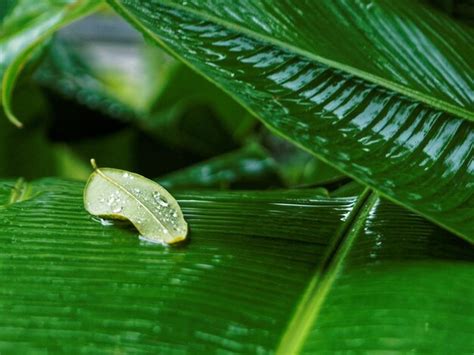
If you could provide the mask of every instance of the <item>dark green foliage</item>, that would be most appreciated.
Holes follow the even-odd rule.
[[[473,32],[470,1],[380,0],[369,1],[317,0],[148,1],[128,0],[99,0],[0,0],[0,68],[2,113],[0,123],[0,353],[94,353],[249,354],[415,353],[468,354],[474,349],[473,324],[474,232]],[[168,247],[139,240],[137,229],[123,220],[106,226],[84,210],[83,191],[91,157],[100,165],[139,173],[163,185],[179,202],[190,231],[185,242]],[[92,196],[100,215],[106,196],[102,187]],[[94,15],[52,36],[56,31],[94,11]],[[21,131],[11,124],[17,116],[24,125]]]

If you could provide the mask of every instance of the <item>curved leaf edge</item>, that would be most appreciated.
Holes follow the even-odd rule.
[[[454,115],[467,120],[474,121],[474,113],[468,110],[441,100],[426,95],[408,87],[396,83],[370,73],[339,62],[323,57],[287,43],[237,25],[200,11],[186,7],[168,0],[159,0],[159,2],[165,6],[197,16],[205,20],[215,23],[252,38],[278,47],[287,50],[311,60],[328,66],[335,69],[338,69],[372,83],[383,87],[391,91],[394,91],[413,100],[425,103],[429,106]],[[118,1],[116,0],[106,0],[110,3]]]
[[[95,1],[88,4],[82,5],[85,7],[84,11],[78,11],[70,16],[66,16],[64,21],[53,26],[40,36],[18,55],[6,68],[1,84],[1,98],[0,103],[3,107],[4,112],[9,121],[17,127],[22,129],[23,125],[13,112],[12,102],[11,102],[16,81],[25,63],[36,49],[53,34],[61,28],[74,22],[81,18],[89,15],[95,12],[104,5],[101,1]],[[74,4],[74,6],[81,6],[80,2]]]
[[[419,215],[459,237],[474,245],[474,237],[465,234],[439,221],[427,214],[417,209],[407,205],[402,201],[400,201],[386,194],[375,185],[366,182],[353,175],[350,171],[340,167],[322,156],[294,140],[290,137],[270,126],[265,120],[261,119],[257,113],[242,100],[236,96],[222,85],[218,83],[211,78],[207,76],[167,45],[156,35],[143,26],[131,16],[127,9],[116,0],[107,0],[111,7],[122,16],[148,39],[155,42],[159,45],[174,57],[181,61],[191,69],[202,76],[225,92],[255,117],[256,117],[273,133],[290,142],[301,149],[313,155],[320,160],[340,171],[359,183],[372,189],[382,197]]]

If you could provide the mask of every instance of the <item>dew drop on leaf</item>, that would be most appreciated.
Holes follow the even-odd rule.
[[[155,191],[153,193],[153,197],[154,199],[160,206],[167,207],[169,204],[165,197],[162,196],[159,192]]]

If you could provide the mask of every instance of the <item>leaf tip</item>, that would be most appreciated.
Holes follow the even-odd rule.
[[[10,109],[5,108],[5,111],[4,111],[9,121],[18,128],[23,128],[23,123],[18,120],[11,112]]]

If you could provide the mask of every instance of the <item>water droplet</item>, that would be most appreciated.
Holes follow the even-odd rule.
[[[93,220],[99,222],[101,225],[106,226],[110,226],[114,225],[114,222],[110,220],[105,219],[98,217],[92,217]]]
[[[167,243],[161,240],[140,235],[139,234],[139,239],[144,242],[152,244],[156,244],[161,245],[167,247],[168,247]]]
[[[112,211],[114,213],[119,213],[123,211],[123,206],[117,206],[113,208]]]
[[[169,205],[168,201],[163,196],[162,197],[160,193],[155,191],[154,193],[153,191],[153,197],[157,203],[161,206],[166,207]]]

